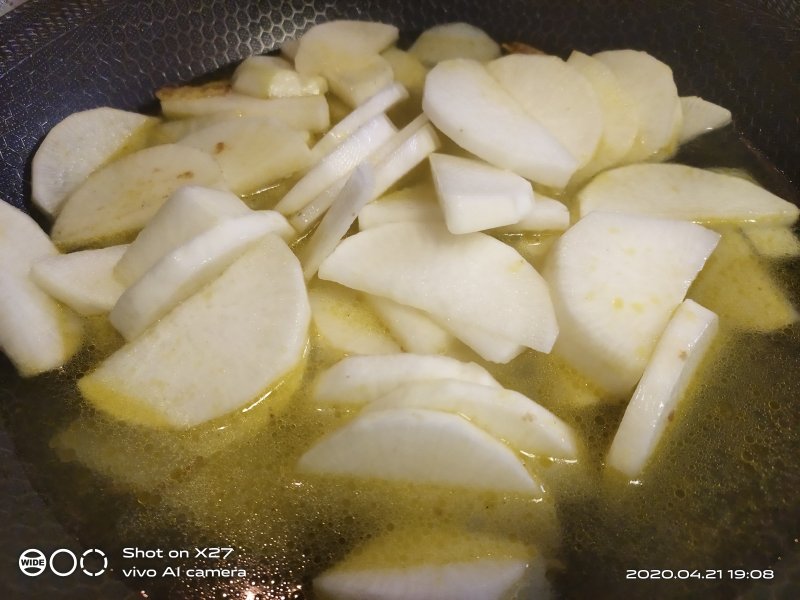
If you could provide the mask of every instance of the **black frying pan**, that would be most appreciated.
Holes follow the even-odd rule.
[[[16,206],[29,207],[30,156],[48,129],[70,113],[100,105],[153,112],[153,90],[165,84],[190,81],[207,73],[223,70],[249,54],[270,51],[318,21],[344,17],[387,21],[398,25],[406,41],[433,24],[462,19],[480,26],[499,41],[525,41],[565,57],[573,47],[588,52],[624,46],[647,50],[673,67],[680,93],[699,95],[730,108],[735,116],[735,137],[740,138],[739,150],[715,155],[687,148],[682,159],[715,166],[736,166],[745,161],[764,185],[796,202],[800,175],[800,4],[794,0],[676,0],[669,2],[557,0],[459,0],[388,2],[292,0],[278,1],[216,0],[30,0],[0,19],[0,197]],[[32,439],[16,426],[23,411],[46,410],[57,401],[17,378],[6,359],[0,359],[0,565],[0,596],[4,598],[109,598],[142,597],[109,575],[25,578],[17,568],[17,556],[27,548],[85,550],[107,535],[61,502],[45,471],[30,466],[48,452],[45,441]],[[743,582],[692,587],[697,597],[800,598],[800,570],[796,539],[800,534],[800,516],[796,505],[780,505],[769,488],[758,497],[762,530],[747,553],[720,543],[719,568],[775,566],[777,578],[770,582]],[[572,548],[567,553],[574,561],[572,580],[559,582],[565,597],[613,597],[603,584],[622,576],[588,548]],[[665,582],[625,587],[625,597],[671,598],[678,589]],[[800,464],[783,464],[775,476],[778,488],[800,490]],[[84,500],[86,511],[100,498],[115,491],[92,489]],[[789,408],[791,423],[799,424],[800,405]],[[799,361],[790,359],[785,366],[796,371]]]

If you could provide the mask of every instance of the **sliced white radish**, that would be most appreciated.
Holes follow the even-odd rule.
[[[443,411],[461,415],[487,432],[525,454],[571,460],[577,459],[578,448],[575,434],[569,426],[551,412],[527,397],[515,391],[456,380],[443,379],[411,383],[402,386],[368,404],[362,413],[393,408],[416,408]]]
[[[434,316],[436,322],[469,347],[479,356],[488,361],[503,364],[507,363],[523,352],[526,348],[515,340],[471,323],[454,319]]]
[[[730,123],[732,119],[731,111],[697,96],[680,97],[683,117],[682,125],[678,137],[678,142],[682,144],[711,131],[722,127]]]
[[[492,237],[479,233],[455,236],[442,227],[428,223],[398,223],[367,230],[345,239],[320,267],[319,276],[368,293],[389,298],[427,312],[438,319],[458,321],[494,333],[516,343],[542,351],[549,351],[555,340],[558,330],[546,283],[540,276],[516,251]]]
[[[428,70],[418,58],[408,52],[399,49],[395,47],[391,47],[382,52],[381,56],[386,59],[392,69],[395,81],[403,85],[408,92],[419,99],[421,96]]]
[[[320,160],[328,154],[344,140],[352,135],[363,125],[385,112],[394,105],[408,97],[408,93],[404,87],[398,83],[393,83],[378,92],[368,100],[356,108],[329,130],[312,148],[312,156],[315,161]]]
[[[445,379],[453,379],[477,383],[486,386],[501,387],[483,367],[475,363],[467,363],[445,356],[423,355],[404,353],[400,354],[377,356],[357,356],[345,358],[318,376],[314,385],[313,400],[319,404],[338,405],[363,404],[374,400],[409,382]]]
[[[324,78],[319,76],[307,76],[301,75],[295,71],[290,63],[279,57],[271,56],[249,56],[235,69],[231,82],[233,91],[251,96],[263,98],[282,98],[325,94],[328,87]]]
[[[429,159],[434,183],[448,230],[455,234],[475,232],[516,223],[533,208],[534,194],[530,182],[510,171],[500,169],[475,160],[441,154],[432,154]]]
[[[409,53],[417,58],[425,65],[431,67],[442,61],[459,58],[470,59],[483,62],[492,60],[500,56],[500,46],[483,30],[470,24],[462,22],[455,22],[435,26],[423,31],[409,49]]]
[[[798,321],[800,316],[787,295],[771,273],[767,265],[760,260],[743,234],[735,230],[729,230],[724,232],[718,247],[688,293],[690,297],[716,313],[724,324],[739,330],[768,332],[782,329]]]
[[[782,259],[800,256],[800,240],[789,227],[773,226],[749,226],[743,228],[742,231],[758,254],[767,258]]]
[[[48,256],[35,262],[31,269],[31,277],[35,283],[53,297],[78,313],[84,315],[108,314],[126,287],[114,274],[114,268],[127,249],[128,245],[119,245],[101,249],[81,251],[69,254]]]
[[[231,190],[239,195],[257,191],[280,179],[305,170],[311,163],[311,153],[307,145],[308,135],[271,118],[239,118],[218,123],[190,134],[179,140],[179,144],[195,148],[211,155],[219,163],[224,179]]]
[[[681,106],[672,72],[669,66],[645,52],[625,49],[601,52],[593,56],[610,68],[620,83],[624,91],[628,93],[636,104],[639,118],[639,129],[636,141],[625,158],[625,162],[662,159],[672,154],[676,147],[682,124]]]
[[[368,165],[361,165],[354,170],[340,193],[327,212],[311,238],[298,254],[303,268],[305,279],[310,280],[316,273],[320,265],[330,254],[345,235],[355,221],[362,207],[374,197],[374,191],[375,183],[373,169]]]
[[[117,157],[144,147],[148,133],[160,121],[153,117],[107,107],[101,107],[71,114],[51,129],[34,155],[31,174],[31,194],[33,203],[49,216],[55,216],[66,199],[90,174]]]
[[[222,274],[225,269],[267,234],[275,232],[275,221],[269,213],[253,212],[244,216],[227,219],[195,237],[166,255],[123,293],[109,314],[110,323],[128,340],[138,337],[150,326],[183,301]]]
[[[791,225],[797,220],[800,209],[757,185],[742,178],[678,164],[641,164],[622,167],[604,172],[591,181],[578,195],[580,214],[585,215],[593,211],[617,212],[695,221],[718,221]]]
[[[389,120],[383,115],[379,115],[363,125],[329,154],[307,172],[277,204],[274,209],[286,215],[291,214],[301,209],[317,196],[338,180],[346,176],[371,153],[392,137],[396,130]]]
[[[415,222],[443,222],[443,213],[438,203],[435,189],[428,181],[386,195],[366,205],[360,212],[358,217],[359,229],[363,230],[391,223],[414,221]]]
[[[545,55],[512,54],[493,61],[487,65],[488,71],[523,109],[550,132],[569,152],[575,159],[579,167],[585,165],[594,154],[603,132],[604,118],[601,106],[592,86],[582,74],[558,57]]]
[[[223,186],[223,177],[218,165],[210,155],[195,149],[177,145],[162,145],[144,149],[126,156],[93,173],[65,202],[53,226],[52,238],[55,243],[70,248],[112,239],[130,237],[137,233],[158,210],[175,190],[186,185],[217,187]]]
[[[402,349],[408,352],[420,354],[439,354],[447,352],[456,344],[456,339],[423,312],[408,306],[402,305],[385,298],[368,295],[366,300],[389,330],[394,338],[398,340]]]
[[[261,99],[242,94],[230,93],[223,95],[202,97],[174,98],[161,98],[161,108],[166,118],[177,119],[213,115],[264,117],[274,118],[295,129],[303,131],[321,132],[327,130],[330,125],[330,118],[328,104],[324,95],[305,96],[285,98]]]
[[[392,532],[375,538],[353,551],[341,562],[317,577],[313,583],[314,592],[321,597],[337,600],[415,600],[446,599],[471,600],[500,600],[521,594],[531,598],[544,599],[549,597],[549,584],[545,577],[545,563],[542,556],[519,543],[479,534],[410,528]]]
[[[31,376],[60,367],[70,359],[80,345],[81,333],[81,323],[73,313],[60,305],[34,283],[29,277],[30,268],[35,261],[58,254],[51,241],[30,216],[0,199],[0,347],[22,376]]]
[[[186,300],[135,341],[124,346],[100,364],[96,370],[79,380],[79,387],[84,396],[97,407],[117,417],[137,423],[184,428],[192,427],[258,401],[300,362],[307,344],[310,312],[300,265],[287,245],[277,236],[269,235],[242,256],[202,292]]]
[[[478,62],[462,59],[441,62],[428,73],[423,99],[423,109],[435,126],[460,146],[493,165],[510,170],[524,177],[545,185],[559,188],[565,186],[578,166],[577,161],[550,132],[526,113],[523,109]]]
[[[581,52],[573,51],[566,63],[584,76],[594,90],[600,105],[603,117],[603,129],[599,144],[589,163],[576,173],[575,179],[584,180],[604,169],[617,164],[626,157],[635,142],[639,128],[639,118],[638,109],[631,96],[622,87],[619,81],[610,68],[600,61]]]
[[[369,355],[394,354],[400,351],[400,347],[368,305],[362,301],[358,294],[347,288],[324,282],[317,282],[309,288],[309,300],[311,305],[313,322],[323,344],[334,349],[348,354]]]
[[[550,254],[546,275],[549,282],[560,330],[555,350],[586,376],[612,394],[627,394],[641,376],[659,337],[674,310],[683,299],[691,283],[717,245],[719,234],[692,223],[632,215],[595,212],[584,217],[561,236]]]
[[[564,231],[570,226],[570,215],[568,207],[560,201],[545,196],[541,194],[535,194],[535,201],[530,209],[520,220],[509,226],[498,228],[499,232],[554,231]]]
[[[607,457],[607,465],[632,478],[636,477],[646,465],[656,448],[669,422],[683,399],[687,387],[706,354],[717,332],[719,319],[717,315],[691,300],[685,300],[676,310],[654,349],[653,354],[630,401],[614,438]]]
[[[500,491],[540,497],[543,491],[511,449],[461,416],[422,409],[388,409],[363,414],[319,441],[301,456],[297,465],[301,472],[375,479],[422,484]]]
[[[185,186],[176,190],[141,231],[116,266],[115,274],[125,285],[130,285],[137,280],[164,256],[197,235],[228,218],[248,215],[251,211],[234,193],[198,186]],[[292,230],[286,222],[289,235]],[[281,230],[281,236],[287,235]]]
[[[354,108],[362,104],[394,81],[394,75],[391,64],[379,54],[363,55],[350,60],[326,67],[323,72],[332,92],[347,105]]]
[[[393,44],[398,39],[398,29],[394,26],[376,22],[340,20],[315,25],[300,38],[299,46],[294,61],[298,73],[309,75],[321,74],[327,67],[334,66],[351,58],[378,53]]]

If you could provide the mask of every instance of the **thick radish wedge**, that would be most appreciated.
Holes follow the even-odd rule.
[[[545,561],[540,554],[517,542],[474,533],[411,528],[392,532],[372,539],[352,552],[339,563],[316,578],[313,583],[314,592],[321,598],[331,600],[424,600],[438,599],[469,600],[500,600],[517,596],[544,600],[549,597],[549,584],[545,577]]]
[[[0,347],[22,376],[31,376],[60,367],[69,360],[80,345],[81,333],[81,323],[73,313],[60,305],[34,283],[28,275],[34,261],[58,255],[57,251],[47,236],[30,216],[0,199]]]
[[[593,87],[583,75],[557,56],[512,54],[493,61],[487,65],[488,71],[524,110],[551,133],[570,153],[576,160],[579,167],[585,165],[594,154],[603,133],[604,118],[602,108]]]
[[[398,223],[367,230],[345,239],[320,267],[319,276],[374,295],[386,297],[429,313],[437,319],[462,323],[493,333],[517,344],[546,352],[552,349],[558,330],[546,282],[515,250],[482,232],[455,236],[439,225],[427,223]]]
[[[752,182],[742,178],[678,164],[641,164],[622,167],[602,173],[577,194],[581,217],[593,211],[616,212],[703,222],[715,222],[762,223],[778,225],[791,225],[797,220],[800,209]]]
[[[699,136],[729,124],[732,119],[731,111],[697,96],[680,97],[683,119],[678,138],[679,143],[683,144]]]
[[[284,241],[276,236],[268,235],[229,267],[221,276],[201,292],[186,300],[135,341],[124,346],[100,364],[96,370],[79,381],[79,389],[92,404],[118,418],[147,425],[188,428],[252,404],[277,385],[301,360],[307,344],[310,311],[300,265]]]
[[[625,157],[625,162],[663,159],[672,154],[676,148],[682,124],[681,104],[670,67],[652,56],[645,52],[625,49],[601,52],[593,56],[611,69],[625,92],[629,94],[636,106],[638,116],[639,129],[636,142]]]
[[[717,245],[719,234],[692,223],[632,215],[595,212],[585,217],[563,234],[551,252],[545,273],[549,282],[560,330],[555,350],[577,369],[608,392],[620,395],[630,392],[641,376],[659,337],[673,312],[682,301],[691,283]]]
[[[269,233],[275,233],[282,221],[279,214],[270,211],[257,211],[244,216],[227,219],[190,240],[165,256],[123,293],[109,314],[110,323],[128,340],[133,339],[183,301],[219,276],[230,265],[249,248]]]
[[[381,90],[393,83],[394,75],[391,65],[378,53],[364,56],[352,57],[334,66],[330,64],[323,72],[332,92],[347,105],[354,108],[362,104]]]
[[[317,95],[324,94],[327,90],[327,83],[324,78],[317,76],[303,76],[296,72],[290,63],[280,57],[270,56],[249,56],[235,69],[231,82],[233,91],[251,96],[263,98],[281,98]]]
[[[504,233],[534,231],[538,232],[549,231],[564,231],[570,226],[570,215],[568,207],[560,201],[536,193],[534,204],[531,208],[520,220],[509,226],[498,228],[498,231]]]
[[[479,62],[463,59],[441,62],[428,73],[423,99],[423,110],[434,125],[458,145],[495,166],[510,170],[524,177],[547,186],[558,188],[564,187],[578,166],[578,162],[562,144],[542,125],[533,119],[500,85]]]
[[[366,403],[376,399],[409,382],[449,379],[471,382],[485,386],[501,387],[483,367],[475,363],[462,362],[447,356],[423,355],[404,353],[390,355],[349,357],[342,360],[321,374],[316,380],[312,396],[314,401],[322,405],[357,405]]]
[[[189,240],[224,220],[249,214],[250,210],[234,193],[198,186],[186,186],[178,189],[163,205],[139,234],[116,266],[115,273],[124,284],[129,285],[137,280],[164,256]],[[287,236],[294,233],[286,222]]]
[[[534,203],[534,194],[530,182],[510,171],[503,170],[478,161],[441,154],[432,154],[429,158],[433,180],[448,230],[455,234],[470,233],[516,223],[532,210]]]
[[[704,358],[718,330],[718,316],[691,300],[685,300],[676,310],[658,342],[649,363],[627,407],[608,454],[607,465],[621,472],[628,477],[635,478],[644,468],[657,446],[660,439],[682,400],[688,385]]]
[[[69,248],[110,241],[125,241],[138,232],[178,188],[187,185],[199,185],[211,187],[221,187],[224,180],[219,166],[211,156],[204,152],[183,146],[168,144],[144,149],[124,157],[95,172],[67,199],[53,226],[52,239],[58,245]]]
[[[438,203],[435,188],[427,182],[422,184],[402,189],[384,196],[366,205],[361,211],[358,218],[359,229],[364,230],[392,223],[405,222],[430,222],[443,223],[444,216]]]
[[[516,341],[505,336],[468,322],[433,316],[436,322],[471,349],[479,356],[487,361],[503,364],[507,363],[523,352],[525,348]]]
[[[402,305],[385,298],[368,295],[366,300],[400,345],[407,352],[421,354],[443,354],[452,349],[457,342],[455,338],[423,312],[408,306]]]
[[[409,383],[402,386],[368,404],[362,413],[393,408],[417,408],[448,412],[464,416],[471,422],[495,437],[504,441],[512,447],[526,454],[552,458],[575,460],[578,455],[578,448],[575,434],[567,424],[537,403],[516,391],[455,380],[438,380]]]
[[[31,194],[33,203],[47,215],[54,217],[68,196],[94,171],[120,155],[140,149],[146,142],[147,135],[158,122],[156,118],[108,107],[101,107],[72,114],[51,129],[34,155],[31,174]]]
[[[99,249],[82,251],[69,254],[60,254],[46,257],[34,262],[30,272],[32,280],[54,298],[81,315],[93,315],[109,313],[125,289],[124,285],[114,274],[114,268],[127,249],[127,244]]]
[[[370,307],[353,290],[326,282],[316,282],[309,289],[309,299],[312,311],[312,319],[316,332],[321,339],[321,345],[346,354],[368,355],[394,354],[400,351],[400,347]]]
[[[455,22],[432,27],[422,32],[409,49],[409,53],[414,56],[426,66],[430,67],[445,60],[461,58],[466,59],[472,59],[483,62],[493,60],[500,56],[500,46],[483,30],[470,24],[461,22]]]
[[[311,153],[307,145],[308,134],[289,127],[278,120],[267,118],[238,118],[218,123],[190,134],[179,140],[179,144],[195,148],[211,155],[219,163],[224,179],[231,191],[239,195],[255,192],[281,179],[305,170],[311,163]]]
[[[298,467],[301,472],[433,485],[498,491],[541,497],[544,491],[528,472],[520,460],[511,449],[461,416],[422,409],[388,409],[363,414],[319,441],[299,458]]]

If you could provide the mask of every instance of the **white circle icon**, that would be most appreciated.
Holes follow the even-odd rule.
[[[83,573],[89,576],[98,576],[105,572],[108,566],[108,558],[104,552],[95,548],[89,548],[81,555],[80,562],[80,566]],[[102,567],[94,571],[92,571],[86,568],[86,558],[92,555],[97,555],[97,559],[102,559]]]
[[[61,577],[65,577],[71,575],[77,568],[78,564],[78,560],[75,554],[70,550],[62,548],[54,551],[50,556],[49,565],[51,571],[54,574]],[[71,557],[72,561],[72,566],[66,571],[58,571],[54,565],[54,559],[61,554],[65,554]]]
[[[31,548],[22,552],[19,558],[19,567],[22,573],[31,577],[40,575],[47,568],[47,560],[44,554],[38,549]]]

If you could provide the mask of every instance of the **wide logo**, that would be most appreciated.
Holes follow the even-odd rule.
[[[108,569],[108,557],[103,551],[95,548],[88,549],[79,556],[70,550],[65,548],[55,549],[48,558],[41,550],[30,548],[21,553],[19,559],[19,568],[23,574],[33,577],[40,575],[48,568],[55,576],[66,577],[74,573],[79,569],[84,574],[92,577],[102,575]]]

